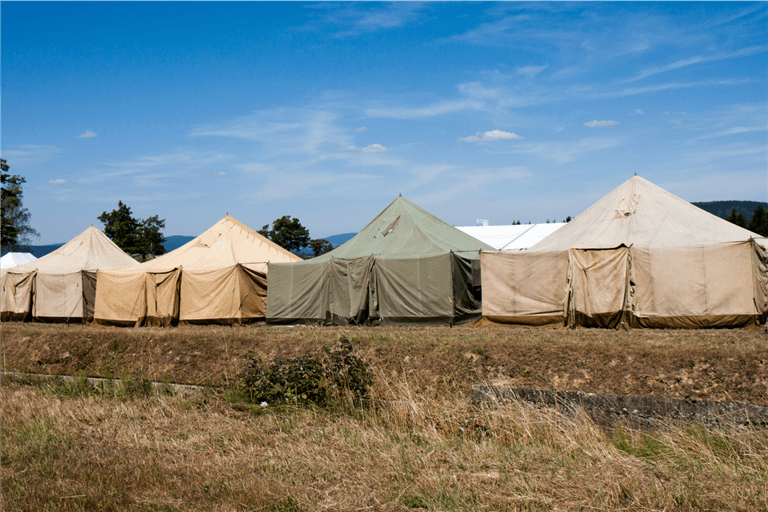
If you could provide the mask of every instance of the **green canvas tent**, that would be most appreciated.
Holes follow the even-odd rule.
[[[479,251],[494,249],[449,225],[403,197],[398,197],[352,239],[337,249],[312,260],[296,263],[270,263],[267,302],[267,322],[289,324],[406,324],[433,323],[452,324],[480,317],[480,278]]]

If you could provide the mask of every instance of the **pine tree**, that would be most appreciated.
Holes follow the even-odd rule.
[[[742,213],[741,212],[737,213],[735,206],[729,215],[726,220],[740,227],[745,228],[747,223]]]
[[[9,167],[5,159],[0,159],[0,174],[1,196],[0,201],[2,210],[1,214],[0,229],[1,235],[0,240],[3,250],[15,251],[20,250],[26,250],[31,237],[39,236],[36,230],[30,227],[30,213],[23,205],[23,184],[26,180],[21,176],[9,174]]]
[[[747,229],[764,237],[768,237],[768,212],[760,204],[753,212],[746,227]]]

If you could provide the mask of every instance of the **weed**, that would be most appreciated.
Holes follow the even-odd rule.
[[[320,353],[309,354],[293,358],[277,358],[266,364],[258,357],[252,358],[248,366],[239,376],[242,382],[241,390],[250,401],[262,405],[295,404],[312,404],[323,407],[343,405],[343,399],[352,400],[351,406],[358,405],[367,400],[372,379],[372,375],[368,364],[360,358],[352,355],[353,349],[350,339],[343,335],[337,345],[332,350],[326,346]]]

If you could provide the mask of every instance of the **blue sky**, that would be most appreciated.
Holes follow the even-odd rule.
[[[297,216],[315,238],[359,230],[400,193],[453,225],[473,225],[480,217],[496,224],[557,220],[576,215],[636,173],[689,201],[768,200],[768,3],[464,3],[214,3],[202,2],[70,3],[4,2],[0,5],[2,90],[2,154],[15,173],[26,177],[25,202],[42,243],[65,242],[92,224],[102,228],[96,217],[124,201],[140,219],[157,214],[166,221],[165,235],[197,235],[228,213],[256,229],[283,215]]]

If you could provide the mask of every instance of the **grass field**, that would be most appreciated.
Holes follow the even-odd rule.
[[[191,398],[146,394],[139,389],[97,393],[76,385],[26,385],[5,381],[2,387],[2,510],[239,510],[305,511],[324,510],[768,510],[768,432],[747,428],[672,424],[652,432],[600,429],[584,416],[570,416],[524,404],[489,405],[479,409],[467,407],[472,385],[498,383],[531,387],[737,401],[768,405],[768,349],[765,332],[740,330],[668,331],[543,330],[451,328],[243,328],[115,329],[75,326],[3,323],[2,328],[2,369],[14,371],[143,379],[193,384],[231,385],[252,355],[265,359],[301,355],[334,343],[343,333],[351,337],[359,355],[371,363],[375,378],[368,408],[262,407],[244,402],[234,392]]]

